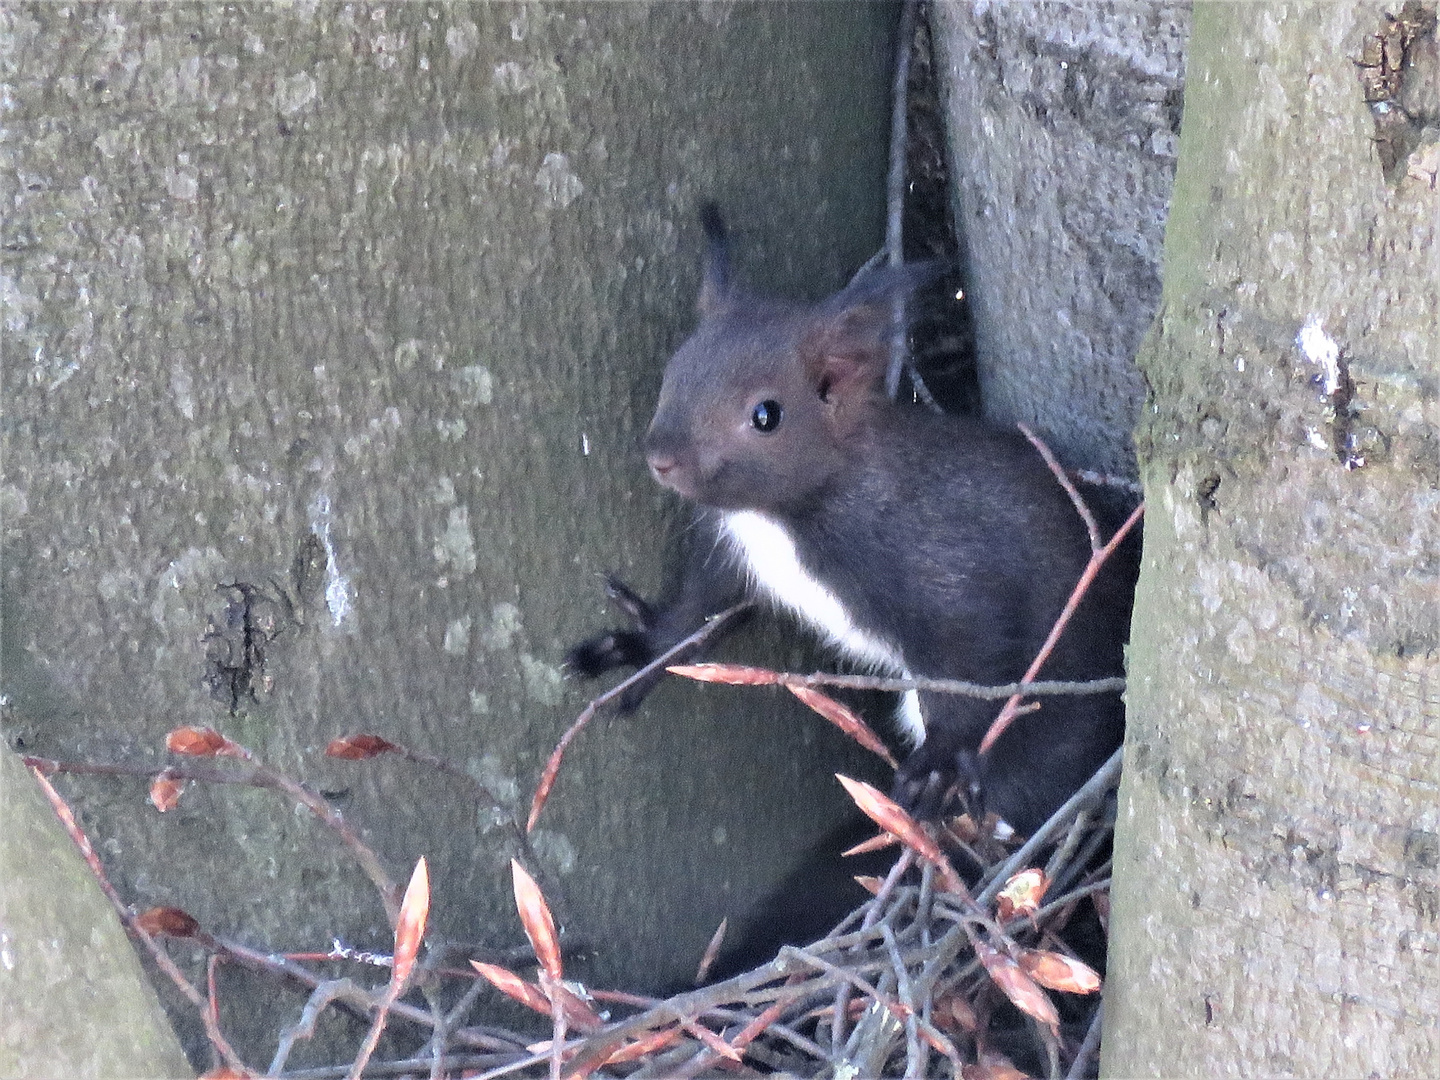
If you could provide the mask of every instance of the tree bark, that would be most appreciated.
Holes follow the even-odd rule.
[[[1147,493],[1146,551],[1132,635],[1127,743],[1117,836],[1103,1071],[1110,1076],[1432,1076],[1440,1049],[1440,540],[1440,328],[1434,3],[1405,9],[1429,27],[1392,52],[1394,78],[1374,72],[1375,35],[1395,35],[1394,6],[1358,3],[1203,5],[1195,5],[1178,173],[1166,240],[1163,309],[1139,358],[1151,392],[1136,439]]]
[[[29,774],[13,752],[0,747],[0,977],[0,1075],[8,1077],[187,1077],[193,1075],[155,994],[130,947],[114,910]]]
[[[938,67],[945,95],[956,223],[966,268],[966,291],[975,325],[976,355],[985,414],[1002,423],[1026,422],[1040,430],[1066,465],[1134,478],[1134,449],[1130,438],[1145,391],[1133,358],[1159,304],[1161,249],[1175,159],[1190,3],[1127,2],[965,3],[937,0],[933,8]]]
[[[729,211],[746,277],[758,286],[817,296],[835,288],[880,245],[891,9],[870,5],[715,4],[6,5],[4,220],[3,679],[10,744],[41,756],[165,764],[164,733],[182,724],[214,726],[333,800],[402,882],[420,854],[431,860],[433,937],[510,947],[522,942],[504,862],[514,850],[495,818],[523,817],[544,757],[592,690],[561,681],[565,646],[607,624],[599,572],[612,569],[653,590],[676,509],[648,478],[638,447],[667,354],[690,328],[702,245],[695,209],[714,197]],[[865,768],[821,720],[772,694],[666,687],[640,717],[593,726],[573,748],[533,845],[581,955],[569,973],[596,984],[656,988],[689,978],[715,925],[779,882],[844,802],[830,772]],[[388,948],[390,933],[375,893],[328,834],[268,791],[195,788],[164,818],[147,806],[143,781],[60,777],[125,898],[186,907],[207,930],[271,949]],[[251,1063],[269,1059],[275,1028],[302,1004],[226,969],[221,1022]],[[365,730],[446,757],[499,796],[496,811],[453,780],[391,759],[355,764],[321,756],[330,737]],[[201,1040],[192,1015],[183,1029],[192,1052]]]

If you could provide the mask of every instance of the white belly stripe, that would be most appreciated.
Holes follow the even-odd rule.
[[[845,655],[886,674],[906,679],[911,675],[898,648],[858,626],[839,598],[804,569],[790,535],[779,524],[757,511],[734,511],[723,515],[722,535],[748,572],[761,594],[808,622]],[[924,738],[924,724],[915,690],[903,694],[896,717],[905,735],[918,745]]]

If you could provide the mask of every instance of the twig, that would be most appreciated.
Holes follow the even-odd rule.
[[[917,0],[904,0],[898,29],[892,79],[891,122],[887,179],[887,208],[885,249],[889,267],[900,267],[903,263],[903,226],[908,150],[908,88],[916,24]]]
[[[429,1066],[430,1058],[409,1058],[382,1062],[372,1061],[367,1067],[365,1077],[412,1077],[419,1074]],[[343,1080],[349,1069],[349,1065],[302,1069],[279,1074],[287,1080]],[[447,1065],[452,1070],[474,1070],[496,1066],[497,1054],[469,1054],[465,1055],[452,1055],[447,1058]],[[530,1055],[513,1055],[518,1059],[524,1059]],[[506,1061],[501,1064],[515,1065],[514,1061]]]
[[[1042,681],[989,685],[972,683],[961,680],[921,677],[897,678],[816,672],[808,675],[781,672],[778,685],[820,686],[825,685],[862,690],[897,691],[919,690],[989,700],[1006,699],[1022,691],[1028,696],[1083,695],[1118,692],[1127,688],[1124,676],[1080,681]]]
[[[95,764],[63,761],[24,756],[25,763],[37,771],[97,775],[153,777],[162,772],[173,778],[207,782],[237,784],[280,791],[308,810],[332,830],[351,851],[379,892],[392,928],[399,911],[399,889],[389,877],[378,857],[362,840],[341,814],[333,809],[323,797],[272,768],[252,759],[237,762],[234,769],[184,762],[157,768],[152,764],[106,763]]]
[[[1022,684],[1030,683],[1040,671],[1078,606],[1106,561],[1144,514],[1144,502],[1136,508],[1106,544],[1101,545],[1099,529],[1093,514],[1047,445],[1022,423],[1016,426],[1035,448],[1068,495],[1085,525],[1091,548],[1091,557],[1041,648],[1021,680]],[[987,731],[979,746],[979,754],[988,751],[1017,716],[1022,693],[1016,693],[1006,703]]]
[[[865,913],[861,925],[861,933],[871,930],[880,920],[883,912],[899,881],[914,862],[916,855],[913,849],[906,846],[875,894],[862,908]],[[842,1053],[846,1042],[846,1026],[851,987],[848,983],[842,982],[836,987],[832,1008],[831,1033],[831,1052],[835,1057]]]
[[[373,995],[348,978],[320,982],[313,990],[296,1022],[282,1031],[266,1076],[280,1075],[297,1040],[311,1038],[320,1015],[332,1001],[343,1001],[356,1005],[368,1014],[376,1004]],[[349,1070],[348,1065],[339,1075],[345,1075]]]
[[[987,910],[1010,876],[1027,866],[1030,859],[1061,829],[1066,827],[1075,813],[1095,800],[1114,783],[1119,774],[1123,758],[1123,748],[1116,750],[1082,787],[1054,812],[1048,820],[1015,852],[1001,865],[983,878],[986,883],[976,898],[976,903]]]
[[[1042,923],[1049,916],[1057,912],[1065,906],[1094,893],[1107,891],[1111,885],[1111,878],[1105,877],[1098,880],[1075,888],[1058,896],[1038,909],[1034,915],[1028,918],[1018,919],[1007,925],[1007,930],[1017,922],[1034,923]]]
[[[1018,422],[1017,427],[1040,455],[1067,493],[1086,527],[1090,542],[1092,555],[1100,549],[1101,543],[1098,525],[1091,511],[1046,443],[1034,434],[1026,424]]]
[[[893,67],[891,123],[887,177],[886,255],[888,265],[894,269],[903,265],[903,226],[908,148],[908,88],[911,56],[915,32],[916,0],[904,0],[897,37],[895,61]],[[905,296],[898,291],[892,298],[890,352],[885,381],[886,396],[893,401],[897,397],[901,374],[907,359],[907,328]]]
[[[544,807],[557,776],[564,754],[570,743],[604,706],[615,700],[633,685],[663,669],[677,656],[686,650],[701,644],[734,617],[753,606],[753,601],[745,600],[709,617],[703,626],[609,690],[590,701],[563,735],[548,759],[536,788],[525,830],[527,834],[533,830]]]
[[[898,1020],[903,1022],[907,1014],[914,1015],[913,1011],[884,994],[872,984],[854,972],[814,955],[806,950],[787,945],[781,947],[780,954],[781,959],[792,958],[819,969],[836,978],[846,982],[873,1000]],[[928,1037],[935,1040],[938,1046],[952,1046],[949,1038],[917,1017],[917,1022]]]
[[[220,951],[226,958],[253,970],[269,973],[298,983],[313,992],[323,985],[343,981],[324,979],[295,961],[279,955],[263,953],[237,942],[207,934],[202,942]],[[469,1046],[502,1053],[523,1051],[524,1041],[486,1032],[472,1027],[453,1033],[453,1038]],[[376,1003],[372,995],[356,986],[356,995],[332,994],[329,1000],[343,1006],[361,1019],[368,1019]],[[391,1008],[392,1015],[425,1026],[433,1026],[434,1019],[431,1013],[398,1000]],[[482,980],[477,980],[482,990],[485,985]]]
[[[1042,667],[1081,601],[1106,561],[1140,519],[1145,508],[1142,502],[1130,515],[1106,545],[1093,553],[1086,567],[1041,649],[1022,678],[1021,684],[1029,683]],[[1018,693],[1010,698],[988,730],[979,747],[979,753],[984,754],[1008,727],[1015,717],[1023,694]]]
[[[115,909],[125,929],[145,946],[158,966],[170,977],[180,991],[200,1012],[207,1036],[213,1048],[228,1066],[243,1073],[248,1071],[219,1028],[217,1020],[212,1015],[205,997],[188,980],[154,938],[140,926],[109,881],[88,838],[75,820],[69,806],[40,769],[32,766],[31,770],[65,831],[76,845],[104,894]]]
[[[1075,1058],[1066,1074],[1066,1080],[1078,1080],[1084,1075],[1090,1059],[1100,1047],[1103,1023],[1103,998],[1097,1003],[1095,1011],[1086,1035],[1076,1054]]]
[[[907,1011],[904,1020],[907,1048],[907,1059],[904,1077],[908,1080],[924,1075],[928,1057],[925,1053],[920,1040],[918,1025],[920,1010],[914,994],[905,961],[900,952],[893,929],[886,923],[880,927],[896,979],[896,995]]]
[[[1078,811],[1073,820],[1064,840],[1051,855],[1044,872],[1047,880],[1053,887],[1057,873],[1066,866],[1085,835],[1093,825],[1089,806]]]

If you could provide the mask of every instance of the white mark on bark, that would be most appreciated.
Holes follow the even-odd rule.
[[[468,650],[472,620],[472,616],[466,615],[449,623],[446,629],[443,642],[443,648],[446,653],[453,655],[464,655]]]
[[[453,59],[460,60],[468,56],[479,43],[479,31],[477,26],[473,21],[463,20],[450,27],[446,33],[445,39],[447,47]]]
[[[288,116],[293,115],[315,100],[318,95],[318,86],[313,77],[303,71],[293,75],[280,81],[277,86],[274,97],[275,108],[283,115]]]
[[[328,495],[321,491],[313,500],[310,510],[312,532],[319,537],[326,554],[325,588],[324,593],[326,606],[330,613],[333,626],[339,627],[353,611],[352,588],[349,579],[340,571],[336,551],[331,538],[331,505]]]
[[[1312,314],[1296,336],[1296,344],[1309,362],[1320,369],[1324,392],[1328,395],[1334,395],[1340,387],[1341,373],[1339,365],[1340,346],[1324,332],[1322,321]]]

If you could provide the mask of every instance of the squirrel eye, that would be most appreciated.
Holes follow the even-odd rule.
[[[761,433],[771,433],[778,427],[782,419],[783,409],[779,402],[772,399],[767,399],[755,405],[751,417],[751,426]]]

